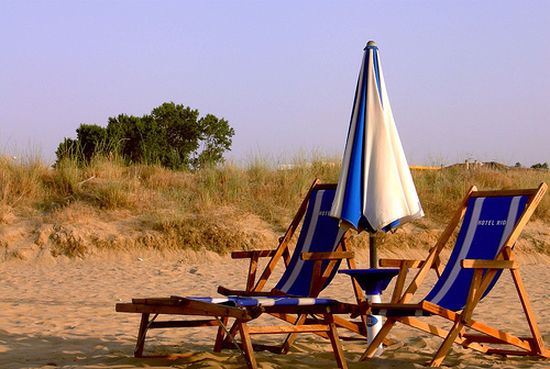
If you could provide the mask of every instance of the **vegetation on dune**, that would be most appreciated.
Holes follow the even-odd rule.
[[[141,117],[131,116],[124,114],[109,118],[107,126],[103,127],[95,124],[81,124],[76,130],[77,135],[76,139],[66,138],[59,145],[56,152],[58,166],[64,159],[73,159],[84,165],[89,163],[95,157],[115,154],[127,163],[156,164],[173,169],[195,169],[223,162],[223,155],[225,151],[230,150],[234,131],[226,120],[210,114],[199,118],[199,112],[183,105],[171,103],[165,103],[155,108],[150,113]]]
[[[229,163],[193,171],[173,171],[158,165],[135,164],[127,165],[125,160],[118,155],[102,156],[95,155],[84,165],[74,158],[64,158],[57,163],[55,168],[49,168],[39,161],[20,162],[0,157],[0,226],[14,226],[23,222],[31,223],[33,236],[30,247],[43,248],[50,244],[52,254],[58,255],[83,256],[94,248],[118,248],[137,247],[207,249],[222,252],[232,249],[264,247],[265,229],[277,236],[284,230],[313,179],[317,177],[324,182],[336,182],[340,168],[332,162],[320,159],[307,164],[299,162],[290,168],[276,169],[263,160],[255,160],[242,168]],[[419,224],[420,228],[441,227],[449,217],[468,188],[474,184],[483,189],[500,189],[537,186],[541,182],[550,182],[550,171],[521,168],[503,169],[451,167],[438,170],[414,170],[413,175],[426,216]],[[550,196],[546,196],[533,218],[550,224]],[[0,245],[6,254],[21,242],[21,238],[7,236],[0,231]],[[391,235],[385,238],[403,239],[408,236]],[[385,240],[384,245],[391,248],[392,243]]]

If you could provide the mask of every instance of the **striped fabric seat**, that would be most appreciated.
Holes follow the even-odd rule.
[[[435,305],[454,311],[461,311],[465,306],[473,276],[474,270],[462,268],[460,262],[464,259],[475,259],[494,260],[515,227],[528,201],[528,196],[507,196],[505,197],[477,197],[469,199],[465,215],[456,242],[443,273],[424,300]],[[432,314],[424,309],[412,306],[408,309],[391,309],[384,305],[372,307],[373,313],[390,317],[403,316],[428,316]],[[483,296],[488,294],[498,279],[501,272],[498,272],[496,277],[486,291]]]
[[[424,300],[450,310],[457,311],[464,308],[473,276],[474,270],[462,268],[459,262],[464,259],[477,259],[494,260],[515,227],[528,201],[528,196],[515,196],[511,197],[479,197],[469,199],[465,216],[447,265],[438,281]],[[486,291],[484,296],[488,294],[499,276]]]
[[[304,297],[300,298],[294,297],[251,297],[229,296],[227,297],[216,298],[206,297],[187,297],[187,298],[198,301],[205,302],[228,305],[228,306],[245,307],[250,307],[261,306],[265,307],[270,306],[298,306],[329,305],[337,303],[339,302],[336,300],[324,298],[310,298]]]

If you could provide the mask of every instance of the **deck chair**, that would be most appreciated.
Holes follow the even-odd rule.
[[[430,366],[435,367],[440,365],[454,343],[488,354],[519,355],[533,355],[548,358],[550,353],[544,346],[537,323],[519,272],[519,264],[514,258],[514,245],[524,227],[545,193],[547,186],[543,183],[538,188],[525,190],[479,191],[472,187],[449,224],[424,261],[412,260],[380,260],[381,266],[399,267],[400,271],[391,302],[372,304],[369,308],[372,314],[387,316],[386,321],[378,334],[362,356],[361,360],[373,357],[377,348],[395,324],[399,322],[443,338],[443,342],[431,360]],[[479,302],[489,293],[504,270],[510,270],[531,335],[530,337],[518,337],[473,319],[472,315]],[[432,289],[419,303],[411,303],[412,298],[430,269],[435,269],[439,277]],[[456,242],[444,269],[441,264],[440,253],[453,234],[456,234]],[[435,315],[453,323],[448,330],[424,321],[420,317],[430,317],[432,321]],[[420,268],[406,290],[404,289],[406,273],[409,268]],[[460,229],[455,232],[462,219]]]
[[[138,340],[134,354],[137,357],[143,357],[143,346],[147,330],[152,328],[199,327],[218,326],[225,329],[229,337],[233,338],[233,343],[245,360],[247,369],[258,369],[251,337],[252,335],[267,334],[312,333],[325,333],[330,340],[338,369],[348,369],[334,320],[334,314],[352,314],[357,312],[357,305],[343,303],[330,299],[319,298],[267,297],[237,297],[217,298],[183,297],[173,296],[168,298],[155,298],[135,299],[130,303],[120,303],[116,305],[116,312],[138,313],[142,315],[138,336]],[[290,314],[298,316],[312,313],[321,318],[316,320],[316,324],[298,324],[282,326],[275,325],[265,326],[251,326],[247,324],[265,313],[272,314]],[[155,321],[156,317],[161,314],[166,315],[180,315],[209,318],[199,320]],[[237,342],[227,328],[227,321],[233,318],[242,342]],[[218,333],[214,351],[220,351],[222,340]],[[178,355],[169,355],[173,359]],[[149,315],[154,315],[152,320]]]
[[[213,351],[233,346],[237,333],[241,338],[243,351],[248,362],[254,359],[247,349],[247,322],[258,317],[257,312],[268,313],[290,324],[267,330],[259,330],[252,333],[284,333],[288,335],[281,345],[274,348],[255,345],[259,348],[285,353],[294,341],[297,333],[310,332],[330,339],[339,365],[346,365],[335,343],[338,339],[336,330],[332,330],[332,325],[345,327],[365,336],[365,316],[361,315],[361,321],[350,321],[333,315],[348,313],[359,305],[341,304],[334,300],[317,298],[319,294],[335,275],[341,260],[347,260],[347,268],[355,268],[353,253],[347,249],[345,232],[339,229],[338,221],[328,216],[337,185],[321,184],[315,179],[297,213],[275,250],[238,251],[231,254],[235,258],[251,258],[245,290],[232,290],[222,287],[217,290],[226,297],[217,298],[203,297],[178,297],[159,299],[135,299],[130,303],[116,305],[116,311],[141,313],[142,317],[134,356],[142,357],[146,334],[149,329],[160,328],[200,326],[219,326]],[[175,320],[156,321],[159,314],[166,315],[202,315],[212,318],[201,322]],[[284,262],[286,267],[283,274],[273,288],[266,290],[266,286],[278,262]],[[255,278],[259,257],[270,258],[256,283]],[[364,301],[361,290],[357,283],[353,282],[353,289],[358,303]],[[289,244],[301,223],[301,229],[294,249],[291,254]],[[228,305],[241,310],[241,314],[231,309],[231,313],[221,314]],[[198,311],[187,307],[201,305]],[[230,329],[228,323],[232,318],[234,322]],[[260,309],[251,312],[252,307]]]
[[[340,228],[338,221],[328,215],[336,190],[336,184],[321,184],[315,179],[286,232],[280,239],[276,249],[266,250],[236,251],[230,255],[235,259],[250,259],[245,290],[234,290],[219,286],[218,291],[222,295],[251,296],[289,296],[316,297],[330,282],[336,273],[341,261],[345,259],[349,269],[356,269],[356,264],[347,244],[347,233]],[[366,338],[366,315],[361,315],[361,321],[352,321],[338,317],[334,317],[336,325]],[[282,262],[286,265],[284,272],[273,288],[265,289],[277,264]],[[285,353],[290,347],[296,336],[290,334],[281,346],[269,347],[262,347],[274,352]],[[276,317],[291,323],[304,323],[306,316],[298,317],[280,314],[272,314]],[[357,282],[353,280],[352,285],[357,304],[366,300]],[[269,258],[260,277],[256,280],[258,262],[261,257]],[[302,227],[291,257],[290,242],[301,222]],[[224,347],[231,343],[226,339]]]

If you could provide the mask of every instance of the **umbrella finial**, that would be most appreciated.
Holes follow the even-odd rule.
[[[365,48],[363,49],[365,50],[369,48],[378,48],[375,41],[371,40],[369,40]]]

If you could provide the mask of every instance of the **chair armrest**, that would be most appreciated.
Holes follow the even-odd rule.
[[[494,260],[472,259],[464,259],[461,261],[461,265],[463,268],[474,269],[515,269],[519,268],[519,262],[512,260]]]
[[[409,268],[421,268],[425,260],[413,259],[394,259],[384,258],[379,260],[379,266],[382,267],[391,267],[400,268],[404,266],[405,266]]]
[[[252,297],[271,296],[289,296],[283,292],[274,289],[270,291],[253,291],[239,290],[229,289],[222,286],[218,286],[217,292],[225,296],[233,295],[242,296]]]
[[[276,250],[251,250],[247,251],[235,251],[231,252],[231,258],[234,259],[252,258],[257,257],[272,257],[275,253]]]
[[[397,278],[391,300],[392,303],[397,303],[402,296],[403,291],[405,286],[406,279],[409,269],[413,268],[417,269],[423,267],[425,260],[413,259],[395,259],[385,258],[379,260],[379,266],[386,267],[399,268],[400,270],[399,274]],[[434,269],[437,275],[441,277],[442,269],[443,269],[438,258],[433,264],[430,268]]]
[[[387,258],[385,259],[379,259],[379,266],[384,267],[393,267],[403,269],[407,269],[416,268],[414,269],[422,268],[426,260],[412,259],[391,259]],[[440,277],[443,271],[443,267],[438,257],[430,268],[435,270],[436,274]]]
[[[305,252],[301,254],[301,260],[311,260],[313,261],[318,260],[327,260],[350,259],[354,259],[354,252],[350,251],[337,251],[335,252]]]
[[[305,252],[300,254],[301,259],[307,261],[312,261],[313,263],[312,278],[310,283],[309,294],[311,296],[316,296],[319,294],[330,275],[329,268],[336,266],[337,260],[348,259],[354,259],[354,252],[350,251],[336,251],[334,252]],[[328,266],[323,273],[322,269],[323,261],[328,261]]]

